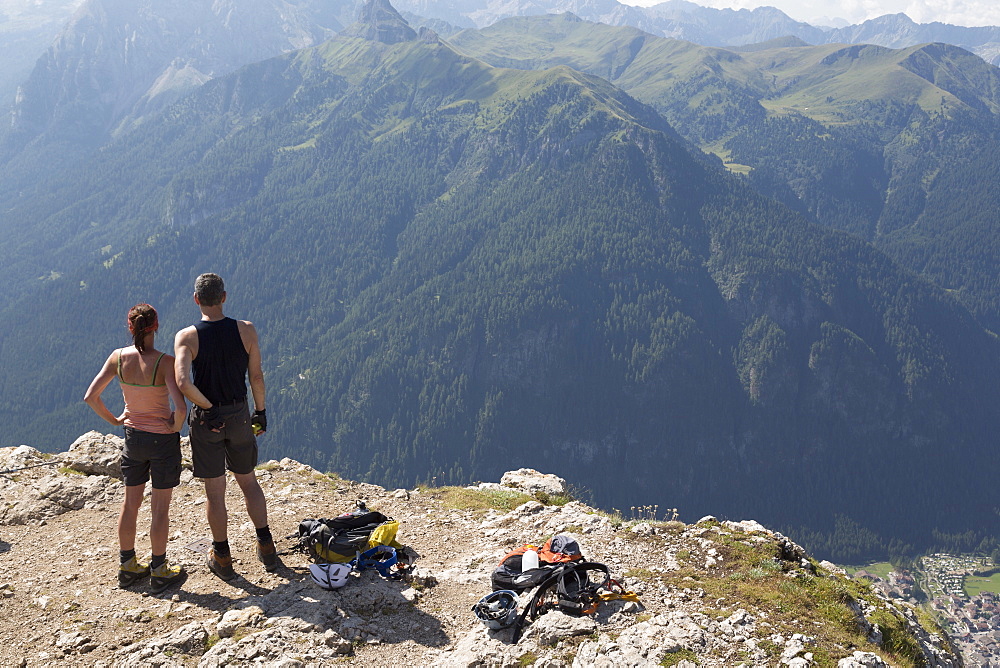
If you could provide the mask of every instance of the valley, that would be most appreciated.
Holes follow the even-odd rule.
[[[912,569],[895,570],[888,562],[866,566],[852,573],[852,577],[869,579],[886,594],[898,599],[914,602],[921,599],[923,608],[948,632],[949,638],[968,665],[985,666],[1000,663],[1000,572],[991,557],[935,553],[919,558]]]

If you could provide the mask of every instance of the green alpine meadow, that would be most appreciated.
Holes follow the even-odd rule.
[[[632,507],[678,508],[682,517],[754,518],[843,563],[939,547],[995,547],[1000,531],[996,445],[1000,356],[996,244],[997,69],[958,49],[772,45],[736,53],[558,17],[518,19],[447,41],[428,29],[413,30],[387,3],[375,3],[335,38],[213,78],[160,111],[132,119],[92,150],[44,136],[8,155],[1,171],[0,413],[4,416],[3,443],[60,449],[89,428],[104,429],[80,398],[112,347],[128,344],[123,315],[137,301],[159,309],[163,342],[198,316],[191,297],[194,276],[212,270],[227,280],[227,314],[254,322],[260,334],[267,385],[268,434],[260,440],[263,459],[290,457],[323,470],[389,487],[469,484],[526,466],[577,481],[579,497],[627,515]]]

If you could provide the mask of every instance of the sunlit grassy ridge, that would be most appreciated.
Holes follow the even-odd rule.
[[[699,538],[710,542],[719,555],[717,563],[707,568],[702,558],[684,550],[674,553],[680,569],[672,571],[635,569],[625,574],[631,578],[660,582],[679,589],[702,590],[705,607],[702,614],[720,621],[741,607],[769,624],[774,631],[787,637],[797,633],[815,636],[816,644],[809,647],[817,666],[835,666],[847,649],[857,648],[884,653],[894,666],[924,666],[924,657],[901,611],[882,600],[867,582],[853,580],[830,572],[811,561],[807,570],[789,556],[779,537],[730,529],[713,522],[699,524]],[[859,622],[860,605],[876,609],[870,616],[882,632],[884,643],[881,648],[872,643]],[[659,536],[639,539],[637,549],[656,550],[663,537],[691,531],[689,527],[662,524]],[[910,612],[929,633],[942,633],[929,617]],[[764,643],[763,647],[776,662],[780,657],[781,647]]]
[[[569,14],[507,19],[480,31],[465,31],[451,38],[459,50],[497,65],[536,69],[561,63],[608,79],[634,96],[662,110],[683,99],[690,108],[705,113],[732,113],[732,104],[761,103],[771,114],[794,112],[829,123],[859,120],[855,107],[860,103],[878,101],[917,105],[926,111],[947,113],[964,108],[1000,110],[1000,78],[991,66],[960,48],[937,44],[897,49],[868,45],[782,46],[741,52],[653,36],[631,27],[613,27],[579,20]]]
[[[929,112],[948,113],[962,107],[984,107],[995,113],[999,107],[995,79],[988,74],[988,66],[975,56],[956,48],[939,45],[922,45],[899,50],[869,45],[824,45],[810,48],[784,48],[744,54],[744,58],[772,80],[772,92],[768,98],[771,108],[786,106],[820,122],[857,119],[856,105],[863,101],[890,101],[901,104],[914,104]]]
[[[357,122],[369,128],[370,136],[376,137],[400,130],[418,117],[434,112],[474,113],[479,130],[492,130],[507,122],[519,101],[557,86],[582,87],[584,96],[597,102],[604,112],[618,118],[635,120],[622,104],[620,93],[605,80],[559,63],[553,63],[543,71],[497,67],[463,56],[447,44],[434,40],[430,43],[419,41],[387,45],[359,38],[343,37],[298,53],[296,60],[303,74],[303,83],[298,94],[308,98],[311,79],[321,67],[328,88],[341,84],[346,92],[363,86],[369,103],[372,96],[396,100],[391,105],[379,106],[380,116],[372,116],[369,105],[356,113]],[[348,96],[333,99],[318,108],[322,115],[309,120],[318,131],[322,130],[322,118],[343,109],[346,100],[357,102]],[[557,117],[561,110],[556,106],[548,113]],[[410,95],[400,95],[400,90],[410,90]],[[308,141],[293,148],[308,147]]]

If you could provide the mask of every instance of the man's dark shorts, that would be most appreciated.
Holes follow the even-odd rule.
[[[251,418],[245,401],[235,405],[219,407],[219,413],[226,423],[220,432],[214,432],[194,420],[194,406],[189,412],[188,420],[192,449],[193,473],[195,478],[214,478],[224,475],[227,469],[237,474],[251,473],[257,464],[258,456],[257,442],[251,427]]]
[[[181,469],[180,435],[176,432],[169,434],[151,433],[125,426],[125,444],[122,452],[121,465],[125,486],[144,485],[151,477],[153,489],[171,489],[179,485]]]

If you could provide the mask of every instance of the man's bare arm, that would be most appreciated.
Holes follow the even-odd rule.
[[[183,395],[194,404],[204,409],[212,408],[212,402],[196,387],[191,379],[190,372],[192,362],[197,354],[198,341],[197,332],[194,327],[189,327],[179,331],[175,337],[174,349],[175,359],[174,373],[177,386]]]
[[[174,364],[164,369],[164,378],[168,391],[169,395],[174,407],[173,420],[170,426],[174,431],[180,431],[183,427],[187,409],[184,395],[180,392],[175,379],[176,369],[176,361],[171,359]]]
[[[241,338],[248,353],[248,376],[255,410],[260,411],[265,410],[266,392],[257,332],[253,324],[247,321],[239,321]]]

